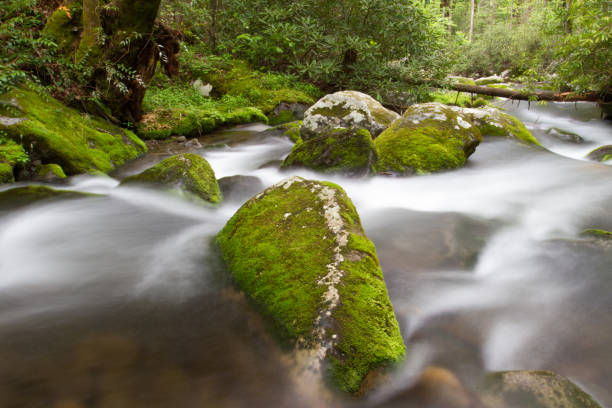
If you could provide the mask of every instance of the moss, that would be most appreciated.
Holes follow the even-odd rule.
[[[373,244],[365,236],[356,210],[344,191],[336,185],[294,178],[282,182],[248,201],[230,220],[217,237],[225,261],[238,287],[244,291],[261,314],[265,317],[277,338],[288,348],[317,350],[321,343],[330,342],[334,344],[325,355],[327,379],[339,390],[356,393],[369,371],[398,362],[406,352],[386,289]],[[345,246],[338,245],[337,230],[331,230],[325,215],[331,206],[321,195],[325,190],[335,201],[343,228],[349,235]],[[333,310],[323,297],[329,284],[322,281],[336,265],[343,272],[338,285],[339,302]],[[338,265],[337,250],[342,260]]]
[[[474,106],[472,102],[472,98],[470,94],[461,92],[442,90],[437,90],[437,91],[430,93],[426,100],[432,102],[436,102],[441,103],[447,105],[451,105],[463,107],[470,107]]]
[[[493,84],[496,84],[504,82],[504,79],[500,77],[496,76],[493,76],[489,77],[482,78],[475,80],[475,84],[481,86]]]
[[[60,165],[54,164],[46,164],[38,167],[36,170],[37,175],[42,178],[66,178],[66,175]]]
[[[412,105],[399,120],[395,122],[374,141],[375,145],[378,150],[379,158],[377,170],[384,173],[390,172],[402,175],[408,175],[416,173],[427,173],[462,167],[481,140],[481,135],[477,128],[468,123],[468,127],[458,126],[458,112],[438,104]]]
[[[322,135],[295,145],[292,151],[283,163],[282,167],[304,167],[325,173],[341,173],[349,175],[361,175],[373,172],[378,155],[369,131],[365,129],[356,130],[344,129],[337,129],[327,134]]]
[[[15,142],[11,139],[4,138],[0,136],[0,163],[8,163],[12,167],[18,164],[24,164],[29,161],[29,157],[22,145]]]
[[[59,199],[68,199],[94,197],[99,195],[94,194],[63,190],[57,190],[49,187],[37,185],[29,185],[31,186],[15,188],[0,192],[0,210],[10,210],[46,200]]]
[[[486,376],[480,385],[478,392],[485,406],[515,408],[602,408],[599,404],[590,396],[570,381],[552,372],[546,371],[508,371],[492,373]]]
[[[300,129],[303,121],[295,121],[293,122],[284,123],[271,128],[266,131],[269,134],[274,134],[278,133],[278,134],[289,138],[292,142],[296,143],[301,142],[301,135]]]
[[[6,132],[10,138],[26,147],[30,155],[49,163],[58,163],[69,175],[96,171],[109,172],[127,161],[137,157],[146,151],[146,147],[140,139],[130,131],[122,129],[100,119],[80,113],[63,105],[58,101],[39,90],[24,87],[14,90],[0,98],[6,100],[14,97],[19,108],[14,108],[6,113],[27,119],[10,126],[0,125],[0,129]]]
[[[579,235],[586,237],[590,237],[608,240],[612,240],[612,232],[604,230],[598,229],[586,229]]]
[[[273,114],[268,115],[268,123],[273,126],[276,125],[291,122],[295,120],[294,115],[292,111],[288,110],[284,110],[279,113],[275,115]]]
[[[506,84],[492,83],[491,84],[487,84],[486,86],[491,88],[504,89],[513,89],[508,85]]]
[[[198,137],[209,133],[224,126],[255,122],[267,122],[266,116],[256,108],[249,107],[245,108],[233,109],[224,112],[215,108],[207,109],[190,108],[188,109],[161,109],[150,112],[145,115],[140,123],[137,131],[140,137],[147,140],[152,139],[165,139],[171,136],[180,135],[188,137]]]
[[[270,74],[263,74],[252,69],[244,61],[233,60],[229,62],[219,64],[203,76],[202,80],[213,85],[213,92],[222,95],[239,96],[247,99],[252,106],[258,108],[265,114],[270,114],[281,102],[312,104],[316,101],[312,94],[308,94],[302,90],[271,80]],[[310,93],[319,93],[313,91]]]
[[[68,10],[60,8],[56,9],[49,17],[43,30],[43,34],[53,39],[58,46],[58,51],[62,54],[68,54],[74,50],[79,42],[79,37],[82,27],[82,2],[78,1],[67,1],[64,5]]]
[[[0,184],[9,183],[10,183],[14,182],[13,167],[8,163],[0,163]]]
[[[122,185],[129,184],[150,184],[166,187],[177,188],[198,198],[213,204],[219,203],[221,199],[221,195],[215,174],[209,163],[203,158],[194,154],[187,153],[174,156],[166,159],[154,166],[137,175],[129,177],[122,181]]]
[[[543,146],[524,125],[520,120],[510,115],[503,113],[496,109],[491,108],[484,110],[465,110],[466,114],[471,116],[473,122],[480,130],[482,136],[495,136],[508,137],[529,144]]]
[[[451,82],[467,85],[476,85],[476,83],[473,79],[464,77],[454,77],[450,78]]]

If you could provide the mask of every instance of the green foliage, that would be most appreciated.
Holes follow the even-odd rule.
[[[21,82],[30,76],[25,71],[44,77],[48,74],[49,66],[53,65],[56,55],[56,43],[40,36],[39,32],[44,22],[44,16],[41,10],[36,7],[37,2],[33,0],[4,0],[0,11],[0,94],[4,93],[12,86]]]
[[[558,55],[560,62],[558,69],[559,78],[558,82],[562,84],[569,84],[578,91],[587,90],[596,90],[606,92],[612,92],[612,71],[611,67],[612,55],[612,6],[609,1],[595,0],[574,0],[571,5],[568,18],[571,23],[571,34],[565,37],[563,44],[559,51]]]
[[[384,87],[388,89],[399,85],[398,79],[418,79],[441,77],[447,65],[444,50],[446,30],[434,7],[424,6],[422,2],[414,0],[336,1],[311,0],[296,2],[289,2],[277,0],[257,0],[249,2],[238,0],[227,0],[219,13],[218,37],[221,50],[229,52],[259,68],[296,74],[315,83],[336,88],[357,89],[374,93]]]

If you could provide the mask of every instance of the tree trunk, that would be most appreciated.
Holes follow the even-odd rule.
[[[594,91],[585,93],[542,91],[525,92],[516,90],[508,89],[494,88],[485,86],[469,85],[454,83],[449,86],[450,88],[457,91],[491,96],[495,96],[507,98],[515,100],[538,101],[578,102],[579,101],[602,102],[607,102],[612,100],[612,94],[602,94]]]
[[[474,28],[474,20],[475,4],[475,0],[471,0],[470,20],[469,40],[471,42],[472,40]]]
[[[491,6],[490,15],[490,24],[492,27],[495,23],[495,21],[496,5],[495,0],[490,0],[490,8]]]
[[[74,56],[75,62],[93,68],[92,83],[85,85],[86,88],[94,88],[98,97],[110,109],[112,117],[121,121],[135,123],[142,117],[142,101],[144,97],[146,85],[154,75],[157,63],[161,59],[168,73],[177,72],[178,62],[172,53],[178,52],[178,43],[175,36],[168,29],[157,27],[155,23],[161,0],[77,0],[71,3],[82,4],[82,20],[70,19],[69,23],[59,29],[71,32],[81,32],[80,39],[74,49],[65,51]],[[56,26],[52,34],[56,36],[61,35]],[[54,13],[66,13],[61,8]],[[156,36],[162,38],[158,43]]]

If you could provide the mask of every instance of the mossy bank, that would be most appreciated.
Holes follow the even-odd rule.
[[[366,376],[373,371],[396,363],[404,356],[405,348],[387,292],[374,245],[365,235],[358,215],[351,201],[340,187],[331,183],[312,181],[293,176],[259,194],[243,205],[216,237],[227,265],[238,287],[242,289],[257,309],[267,320],[279,341],[293,352],[302,374],[313,373],[321,375],[337,389],[351,393],[358,393]]]
[[[15,144],[20,145],[31,160],[39,160],[44,164],[59,164],[67,175],[93,172],[108,172],[141,155],[146,151],[146,146],[138,137],[128,130],[120,128],[98,118],[78,112],[65,106],[34,85],[24,85],[0,96],[0,130]]]

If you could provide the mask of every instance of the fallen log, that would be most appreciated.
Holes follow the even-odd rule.
[[[455,83],[450,83],[450,89],[461,92],[500,97],[516,100],[535,101],[577,102],[582,101],[605,103],[612,101],[612,94],[603,94],[595,91],[582,93],[570,92],[540,91],[516,90],[512,89],[495,88],[486,86],[470,85]]]

